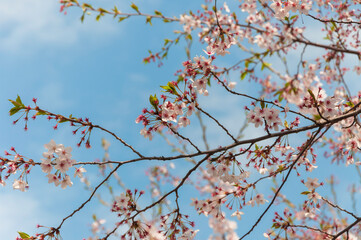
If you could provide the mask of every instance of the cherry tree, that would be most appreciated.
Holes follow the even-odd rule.
[[[81,205],[66,216],[59,216],[59,225],[45,228],[46,223],[40,223],[35,236],[20,231],[18,239],[61,239],[63,223],[70,222],[75,214],[80,214],[90,201],[94,201],[98,191],[107,184],[114,183],[111,189],[119,191],[107,200],[101,199],[117,219],[115,224],[106,224],[106,219],[94,216],[88,239],[199,239],[205,231],[210,239],[360,239],[361,217],[357,211],[357,193],[361,177],[359,153],[361,145],[360,105],[361,92],[355,87],[361,71],[361,43],[359,39],[361,20],[360,1],[322,0],[313,1],[303,0],[268,1],[260,0],[200,2],[199,10],[173,17],[157,10],[151,13],[143,12],[141,6],[131,3],[128,13],[119,8],[106,9],[78,0],[61,0],[59,6],[62,12],[78,12],[83,22],[92,17],[99,21],[109,16],[124,24],[132,18],[141,17],[149,25],[156,21],[176,25],[178,29],[160,44],[160,50],[150,51],[142,61],[147,64],[156,64],[161,68],[172,49],[182,45],[186,47],[186,55],[171,81],[165,82],[156,93],[150,96],[135,121],[139,126],[139,133],[148,140],[163,139],[174,153],[167,155],[146,155],[127,140],[127,136],[119,136],[114,129],[107,129],[87,118],[78,117],[76,113],[66,116],[43,108],[35,97],[31,103],[24,103],[20,95],[10,101],[10,114],[15,123],[28,125],[30,119],[47,118],[56,130],[70,124],[74,135],[79,139],[78,147],[92,148],[92,131],[103,131],[135,156],[125,161],[112,160],[108,154],[109,142],[104,139],[102,145],[106,154],[101,161],[83,161],[72,157],[73,148],[64,143],[58,143],[52,140],[44,145],[43,158],[35,160],[30,156],[23,156],[20,150],[8,149],[1,158],[0,184],[11,184],[15,190],[24,191],[31,187],[32,169],[40,168],[50,184],[61,190],[72,186],[75,178],[80,178],[88,190],[88,196]],[[149,187],[128,188],[126,179],[122,179],[117,172],[125,166],[134,166],[134,172],[144,161],[152,164],[145,175],[149,180]],[[226,123],[218,113],[209,110],[215,90],[226,96],[221,104],[227,106],[228,95],[243,105],[231,111],[242,115],[244,121],[237,115]],[[353,187],[348,197],[335,190],[335,175],[342,176],[355,175],[348,184]],[[95,183],[90,183],[86,172],[97,167],[103,176]],[[352,204],[337,200],[338,195],[349,198]],[[186,171],[177,171],[177,163],[186,166]],[[198,224],[201,218],[208,222],[208,228]],[[211,137],[207,135],[211,127],[217,134]],[[330,178],[321,178],[320,172],[328,174]],[[194,190],[191,197],[184,188]]]

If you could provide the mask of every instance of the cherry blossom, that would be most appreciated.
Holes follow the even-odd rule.
[[[312,190],[319,187],[321,185],[318,182],[318,178],[314,178],[314,179],[308,177],[308,179],[306,183],[305,184],[306,187],[310,190]]]
[[[199,230],[194,216],[185,214],[184,206],[191,204],[190,212],[205,220],[213,231],[207,239],[243,239],[259,233],[267,239],[318,239],[357,238],[361,220],[355,209],[349,211],[346,202],[338,203],[334,177],[326,179],[319,173],[325,169],[339,176],[361,165],[358,155],[361,149],[361,132],[360,115],[361,92],[349,83],[361,73],[360,64],[349,59],[360,59],[360,20],[359,1],[281,0],[264,1],[248,0],[232,2],[206,1],[200,8],[171,17],[157,10],[150,13],[133,3],[129,6],[132,12],[117,8],[105,9],[87,3],[70,0],[60,0],[61,12],[68,8],[80,10],[82,22],[89,15],[96,14],[96,21],[109,15],[121,21],[137,16],[145,19],[146,25],[158,20],[172,23],[172,37],[165,39],[158,52],[150,51],[143,63],[157,62],[160,68],[172,48],[185,43],[186,57],[179,55],[178,67],[158,92],[152,94],[135,121],[140,127],[139,134],[145,138],[135,143],[132,137],[118,135],[116,129],[107,129],[84,118],[71,115],[65,116],[43,108],[35,97],[30,105],[25,105],[19,95],[15,100],[10,99],[10,116],[15,117],[14,124],[23,123],[26,131],[30,120],[46,117],[56,130],[68,123],[74,136],[80,138],[78,145],[90,149],[95,130],[107,134],[129,152],[122,155],[125,159],[110,159],[109,143],[102,141],[104,158],[76,161],[72,157],[73,148],[51,141],[43,146],[47,149],[40,160],[26,157],[12,147],[0,159],[0,184],[5,185],[8,180],[13,181],[13,188],[24,192],[28,190],[33,169],[40,168],[51,183],[64,189],[73,185],[71,174],[81,179],[90,196],[56,227],[38,227],[44,230],[30,239],[61,238],[63,222],[68,221],[96,196],[111,212],[114,224],[94,215],[90,226],[93,235],[88,240],[116,237],[120,239],[195,239]],[[146,165],[145,175],[149,183],[145,191],[136,188],[126,189],[129,181],[123,171],[128,167],[137,174]],[[351,200],[355,207],[359,183],[340,176],[340,180],[351,183]],[[89,166],[97,168],[100,181],[96,185],[85,175]],[[146,139],[154,139],[151,153],[140,147]],[[158,152],[161,139],[170,147],[169,155]],[[223,112],[234,100],[238,105],[226,117]],[[286,189],[297,189],[304,184],[307,191],[289,193]],[[104,185],[110,192],[104,199],[99,193]],[[253,223],[239,227],[242,217]],[[329,184],[331,191],[321,188],[324,184]],[[20,233],[21,238],[31,238]],[[220,93],[225,95],[217,99]]]
[[[230,216],[235,217],[233,216],[237,217],[238,220],[241,220],[241,216],[245,214],[244,213],[238,210],[236,211]]]
[[[24,192],[30,187],[28,185],[25,181],[21,180],[15,180],[13,184],[13,189],[16,189],[21,191]]]

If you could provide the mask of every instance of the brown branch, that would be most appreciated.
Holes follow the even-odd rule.
[[[193,172],[204,162],[212,155],[208,154],[193,167],[187,173],[182,179],[178,185],[174,189],[163,195],[160,199],[144,208],[140,210],[136,210],[136,213],[132,216],[128,218],[127,219],[127,220],[132,219],[134,220],[135,217],[141,213],[144,212],[160,203],[167,197],[171,194],[175,192],[177,193],[178,189],[181,187],[191,174]],[[118,225],[103,238],[100,240],[105,240],[109,238],[110,236],[114,234],[116,230],[121,226],[119,225]]]
[[[306,144],[297,157],[291,165],[289,170],[287,173],[287,174],[282,183],[278,189],[275,193],[270,203],[257,220],[255,224],[253,225],[251,229],[240,238],[238,239],[240,240],[244,238],[252,232],[262,219],[263,217],[268,211],[273,204],[277,197],[279,193],[287,181],[293,168],[306,151],[312,146],[316,137],[321,130],[321,128],[319,128],[313,135],[306,143]]]
[[[332,240],[335,240],[340,236],[346,232],[350,231],[349,230],[360,222],[361,222],[361,218],[357,218],[354,222],[344,229],[336,234],[336,235],[333,236]]]
[[[243,140],[226,146],[214,149],[207,151],[203,151],[195,153],[187,154],[183,154],[175,156],[169,157],[159,156],[147,157],[143,157],[130,160],[122,162],[117,162],[115,161],[111,163],[121,163],[123,164],[147,160],[154,160],[167,161],[179,159],[184,158],[190,158],[194,157],[208,154],[212,155],[217,152],[226,151],[235,147],[246,144],[255,143],[265,140],[277,137],[281,137],[296,133],[302,132],[329,125],[332,125],[345,119],[351,117],[356,116],[361,113],[361,108],[356,111],[351,112],[336,117],[328,120],[328,122],[323,121],[318,123],[294,129],[282,131],[275,133],[268,134],[263,136],[250,139]],[[356,105],[360,106],[361,104]]]
[[[225,127],[216,119],[208,113],[206,112],[198,106],[195,107],[199,110],[199,111],[203,113],[210,118],[216,122],[218,126],[219,126],[225,131],[227,135],[231,137],[235,143],[237,143],[237,139],[233,137]]]
[[[349,21],[340,21],[332,19],[324,19],[318,18],[310,14],[306,15],[318,21],[325,23],[332,23],[347,24],[361,24],[361,22]]]
[[[206,127],[203,122],[202,118],[199,112],[200,111],[195,111],[195,113],[199,121],[201,127],[202,133],[202,138],[205,145],[206,150],[210,150],[207,140],[206,133]]]
[[[311,227],[304,225],[287,225],[292,228],[294,227],[297,228],[305,228],[309,230],[316,231],[326,235],[332,237],[333,235],[319,229]]]
[[[167,123],[167,125],[166,125],[168,128],[169,129],[173,132],[172,133],[176,135],[182,139],[188,142],[199,152],[201,152],[201,150],[194,144],[193,143],[189,138],[185,137],[173,129],[174,128]]]
[[[146,17],[157,18],[166,20],[170,22],[177,21],[179,21],[179,19],[175,17],[171,18],[172,17],[167,17],[163,15],[151,14],[142,13],[138,11],[137,13],[124,13],[115,9],[111,10],[111,11],[100,8],[97,9],[88,4],[85,3],[81,4],[76,0],[63,0],[64,4],[68,3],[72,3],[73,5],[67,7],[73,7],[75,6],[81,8],[85,14],[88,11],[96,12],[100,14],[106,14],[111,15],[115,18],[119,16],[120,17],[124,17],[126,18],[136,16],[141,16]]]
[[[93,197],[98,189],[109,179],[112,174],[118,170],[118,168],[123,164],[118,164],[108,175],[103,181],[96,186],[91,194],[88,199],[84,202],[76,209],[69,215],[63,219],[59,226],[55,229],[52,231],[56,232],[54,231],[58,232],[62,226],[65,221],[70,218],[77,212],[81,210],[88,202],[90,202]]]
[[[90,122],[88,122],[80,121],[79,119],[75,118],[69,118],[62,115],[56,114],[53,113],[43,109],[37,107],[35,108],[30,108],[30,110],[36,111],[37,113],[42,112],[41,116],[42,115],[44,115],[54,117],[61,120],[79,124],[83,126],[84,127],[88,127],[91,129],[96,128],[108,133],[118,140],[119,141],[125,146],[129,148],[136,154],[140,157],[142,157],[144,156],[137,151],[130,145],[123,140],[123,139],[119,137],[113,132],[98,125],[95,125]]]
[[[321,199],[331,206],[340,210],[350,215],[356,219],[360,218],[358,217],[354,214],[351,212],[349,212],[349,211],[338,206],[338,205],[331,202],[327,199],[323,197],[321,197]]]
[[[348,53],[350,54],[357,55],[357,57],[360,57],[361,55],[359,51],[347,49],[344,49],[331,46],[318,43],[312,42],[308,40],[304,40],[296,37],[294,40],[296,42],[302,43],[307,45],[316,47],[321,48],[332,50],[336,52]]]
[[[224,88],[229,92],[235,95],[241,96],[254,100],[258,102],[262,102],[270,104],[284,110],[284,107],[278,105],[271,101],[260,99],[253,97],[249,95],[243,93],[239,93],[232,90],[228,88],[224,82],[220,80],[216,73],[211,72],[211,73]],[[299,112],[293,111],[294,110],[289,110],[289,112],[296,114],[303,117],[304,118],[311,121],[315,123],[315,120],[304,115]]]

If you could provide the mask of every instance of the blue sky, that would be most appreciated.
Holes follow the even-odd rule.
[[[94,20],[95,16],[87,16],[84,23],[80,22],[81,11],[77,9],[69,9],[67,15],[60,13],[58,1],[42,0],[14,0],[0,2],[0,132],[0,150],[7,150],[13,146],[23,155],[39,160],[44,149],[43,145],[53,139],[58,143],[73,147],[73,157],[78,161],[91,161],[102,158],[101,138],[107,138],[111,142],[110,155],[113,160],[123,161],[135,156],[107,134],[97,131],[92,132],[92,149],[76,148],[79,138],[73,136],[70,127],[62,126],[56,131],[52,130],[53,123],[43,119],[29,122],[29,130],[25,133],[22,122],[12,126],[13,119],[8,114],[11,105],[6,99],[15,99],[19,94],[25,104],[30,104],[32,97],[38,98],[38,105],[51,112],[82,117],[89,117],[91,121],[115,132],[146,155],[170,155],[170,150],[161,138],[157,136],[151,143],[138,134],[142,127],[134,122],[144,106],[148,105],[149,94],[160,93],[159,86],[175,79],[172,74],[181,67],[181,63],[186,57],[184,50],[184,42],[172,49],[163,67],[159,68],[154,64],[143,65],[142,60],[149,50],[157,51],[163,44],[163,39],[176,37],[172,31],[182,27],[175,23],[165,24],[153,19],[153,26],[145,25],[145,18],[131,18],[119,24],[110,17],[104,17],[99,23]],[[60,220],[87,199],[88,193],[78,179],[73,180],[74,186],[65,190],[47,184],[47,177],[37,169],[29,177],[30,190],[24,193],[12,190],[12,183],[8,182],[7,186],[0,189],[0,239],[14,239],[17,231],[33,233],[37,223],[56,227]],[[207,110],[219,116],[219,120],[236,133],[244,121],[242,108],[245,103],[226,95],[215,85],[210,98],[201,101],[207,105]],[[99,218],[110,217],[109,223],[114,219],[109,210],[99,204],[95,199],[70,221],[64,225],[63,239],[80,239],[88,236],[92,214],[96,213]],[[169,16],[178,16],[190,9],[198,9],[201,2],[154,0],[150,1],[134,1],[143,12],[151,12],[156,9]],[[139,170],[135,171],[131,167],[120,170],[119,174],[129,187],[145,188],[144,171],[150,163],[138,164]],[[226,136],[221,135],[209,125],[209,137],[213,146],[230,142]],[[94,184],[99,181],[99,176],[95,168],[87,168],[89,177]],[[209,231],[205,220],[199,225],[201,229],[199,240],[206,237]],[[251,216],[252,220],[239,222],[238,227],[244,231],[254,221],[255,216]],[[130,12],[129,1],[118,2],[118,9]],[[248,138],[263,133],[260,129],[246,132]],[[99,1],[103,7],[113,7],[114,0]],[[256,92],[247,84],[238,84],[246,92]],[[202,54],[201,49],[196,45],[193,55]],[[201,141],[200,135],[191,135],[197,143]],[[186,171],[179,162],[175,162],[181,172]],[[195,128],[183,130],[187,134],[192,134]],[[183,207],[189,210],[187,199]],[[294,180],[285,190],[290,189]]]

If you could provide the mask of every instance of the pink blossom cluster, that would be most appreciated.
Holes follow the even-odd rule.
[[[246,179],[250,177],[250,172],[246,171],[241,171],[240,173],[232,171],[231,170],[231,165],[226,163],[225,161],[220,160],[221,163],[220,163],[216,165],[212,163],[211,162],[206,165],[207,171],[208,174],[214,178],[217,178],[222,181],[231,184],[238,184]]]
[[[43,153],[44,160],[42,159],[41,167],[43,172],[48,173],[47,178],[48,176],[48,183],[53,183],[57,186],[60,185],[64,190],[68,186],[72,186],[73,184],[71,181],[70,176],[66,173],[76,162],[72,157],[71,153],[72,149],[71,147],[66,147],[62,144],[56,144],[54,140],[51,140],[48,144],[43,145],[48,151]],[[86,169],[80,168],[76,170],[74,177],[75,176],[82,177],[82,173],[86,171],[84,170]],[[56,171],[52,175],[53,166]]]
[[[144,220],[135,220],[131,216],[139,211],[137,201],[145,192],[136,190],[134,192],[127,190],[126,192],[116,196],[112,205],[112,211],[118,213],[118,215],[122,220],[117,223],[118,226],[124,225],[131,226],[125,233],[120,236],[120,239],[145,239],[164,240],[169,239],[174,240],[178,239],[187,240],[193,240],[198,231],[199,230],[193,230],[185,226],[185,222],[194,227],[194,223],[188,220],[189,216],[180,214],[180,213],[175,211],[160,217],[160,221],[159,225],[152,222],[148,222]]]
[[[177,117],[179,117],[178,121],[178,125],[181,127],[185,127],[190,124],[190,121],[186,116],[191,116],[195,108],[195,104],[191,103],[188,107],[184,103],[176,104],[171,103],[173,102],[165,101],[161,107],[162,111],[161,112],[162,121],[166,122],[170,121],[177,122]],[[186,115],[185,117],[184,114],[183,109],[187,110],[186,111]]]
[[[27,190],[29,187],[27,180],[27,176],[31,170],[34,165],[34,161],[32,159],[26,160],[25,157],[17,153],[14,147],[10,148],[10,153],[7,151],[5,151],[5,157],[0,157],[0,185],[5,186],[6,184],[6,180],[10,178],[10,176],[20,173],[19,177],[13,181],[13,189],[19,190],[23,192]]]
[[[306,16],[311,9],[312,7],[312,1],[308,0],[291,0],[285,1],[275,0],[277,1],[273,1],[273,2],[270,6],[274,11],[274,17],[278,19],[284,19],[285,17],[289,17],[289,12],[295,12],[299,11],[300,14],[305,14]],[[322,1],[317,1],[318,4],[324,4],[324,2]]]
[[[209,227],[213,230],[213,234],[210,235],[208,239],[211,240],[217,240],[221,239],[232,240],[236,240],[240,239],[236,232],[237,227],[237,223],[234,221],[229,220],[225,218],[220,218],[210,217],[209,220]]]
[[[282,126],[282,124],[281,120],[279,116],[280,112],[280,110],[273,108],[266,108],[255,107],[252,111],[251,109],[247,115],[247,118],[248,122],[252,123],[257,127],[262,126],[264,122],[267,129],[273,129],[277,132],[279,130],[278,126]]]
[[[177,127],[185,127],[189,125],[190,121],[188,117],[192,115],[196,108],[197,93],[207,96],[208,92],[206,88],[208,80],[205,76],[209,76],[211,72],[214,68],[211,63],[212,63],[213,57],[209,58],[205,58],[204,56],[194,57],[193,62],[189,60],[183,63],[184,68],[185,68],[182,74],[180,74],[180,80],[169,82],[167,86],[162,86],[166,93],[170,94],[169,98],[173,98],[173,101],[167,101],[168,96],[164,95],[160,95],[164,102],[161,105],[156,96],[151,96],[151,104],[154,108],[152,110],[144,109],[143,114],[139,115],[135,122],[138,123],[142,122],[145,127],[139,133],[146,138],[152,139],[152,132],[159,130],[164,126],[170,127],[173,125],[168,125],[168,122],[178,123]],[[184,88],[179,87],[182,82],[184,84]],[[196,79],[198,75],[203,75],[203,77]]]

